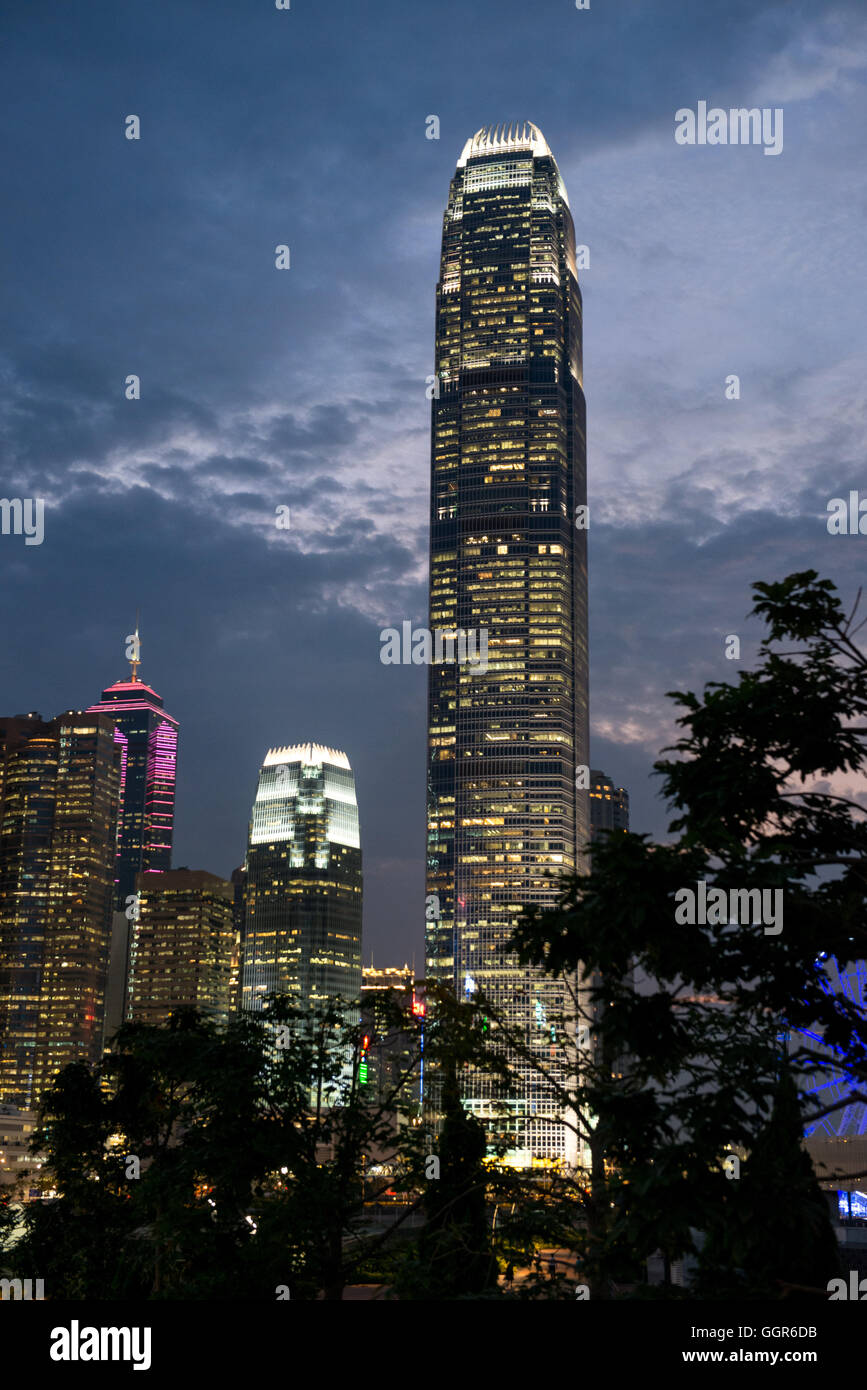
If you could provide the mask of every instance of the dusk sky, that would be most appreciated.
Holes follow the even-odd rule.
[[[5,116],[0,497],[45,498],[44,543],[0,535],[0,714],[85,707],[128,671],[123,644],[141,608],[142,674],[181,723],[174,863],[228,875],[242,860],[259,765],[268,746],[314,740],[346,750],[357,778],[365,874],[364,963],[423,965],[427,669],[380,663],[381,628],[426,623],[430,412],[424,384],[433,367],[434,315],[443,207],[463,142],[485,124],[533,120],[545,135],[566,182],[578,240],[591,250],[582,281],[590,517],[591,761],[630,791],[633,829],[662,836],[669,820],[650,767],[675,731],[667,690],[734,678],[753,661],[759,625],[747,621],[751,583],[811,567],[835,581],[848,601],[865,578],[867,538],[828,534],[828,500],[866,487],[867,295],[865,284],[867,10],[862,2],[799,0],[596,0],[583,12],[570,0],[386,1],[296,0],[283,12],[271,0],[11,1],[0,35]],[[674,140],[676,110],[707,106],[783,108],[785,145],[776,157],[755,146],[682,146]],[[741,636],[741,663],[725,660],[726,635]],[[141,400],[125,399],[127,375],[141,377]],[[291,269],[275,268],[277,245],[291,247]],[[124,138],[128,115],[140,117],[141,139]],[[740,376],[740,400],[725,399],[728,375]],[[291,529],[276,529],[276,507],[290,507]],[[440,139],[426,139],[427,116],[439,117]]]

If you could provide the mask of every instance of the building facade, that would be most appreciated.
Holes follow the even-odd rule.
[[[122,754],[110,719],[90,712],[70,711],[46,722],[36,714],[0,720],[0,1101],[27,1110],[36,1105],[59,1069],[72,1062],[98,1063],[102,1054],[105,995],[109,953]]]
[[[612,779],[602,772],[593,770],[590,776],[590,802],[591,834],[593,838],[601,831],[614,831],[629,832],[629,795],[624,787],[616,787]]]
[[[428,973],[469,996],[479,988],[552,1061],[548,1013],[557,1009],[563,990],[538,972],[519,967],[505,945],[525,903],[554,904],[559,875],[582,869],[590,828],[585,775],[575,775],[588,765],[587,537],[585,407],[582,385],[582,300],[577,278],[575,236],[565,188],[549,146],[535,125],[481,130],[466,143],[452,181],[444,219],[436,314],[435,372],[432,403],[430,630],[487,632],[487,665],[431,664],[429,678],[428,845],[426,926]],[[550,1103],[541,1098],[531,1067],[523,1069],[517,1094],[505,1098],[514,1119],[514,1147],[526,1160],[562,1157],[569,1140]],[[492,1083],[477,1075],[465,1086],[465,1105],[483,1118],[492,1114]]]
[[[389,1097],[403,1105],[418,1099],[420,1071],[420,1022],[417,1017],[418,1005],[414,989],[414,971],[406,964],[402,967],[377,968],[372,965],[363,969],[362,994],[362,1052],[360,1079],[380,1104]],[[411,1027],[399,1023],[398,1010],[413,1020]]]
[[[361,993],[362,858],[354,775],[345,752],[311,743],[270,749],[261,768],[250,824],[246,866],[242,993],[243,1010],[261,1011],[269,994],[286,995],[296,1006],[315,1007],[334,997],[356,1001]]]
[[[30,1152],[30,1139],[38,1123],[36,1113],[20,1110],[12,1106],[0,1104],[0,1186],[17,1184],[37,1168],[38,1158]]]
[[[233,958],[235,952],[234,893],[232,884],[211,873],[183,868],[156,874],[140,874],[137,879],[138,916],[133,925],[130,958],[128,1016],[132,1021],[160,1025],[181,1009],[192,1009],[215,1021],[226,1022],[230,1011]]]
[[[242,1004],[245,918],[246,908],[246,867],[242,865],[232,871],[231,880],[233,891],[235,941],[230,1002],[230,1012],[240,1012]]]
[[[122,758],[121,810],[118,827],[115,907],[122,911],[134,891],[137,873],[151,871],[165,871],[171,867],[177,760],[178,721],[164,710],[162,697],[138,678],[138,659],[131,661],[131,678],[109,686],[89,712],[107,714],[114,722]]]

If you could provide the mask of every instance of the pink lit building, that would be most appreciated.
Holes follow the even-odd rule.
[[[138,661],[132,661],[132,679],[118,681],[103,691],[101,701],[90,707],[89,712],[107,714],[115,721],[115,739],[122,749],[121,806],[118,823],[116,889],[115,906],[122,911],[128,897],[136,892],[136,874],[170,870],[174,817],[178,722],[163,709],[162,697],[138,678]]]

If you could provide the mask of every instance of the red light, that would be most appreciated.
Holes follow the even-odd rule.
[[[370,1046],[370,1039],[369,1035],[364,1035],[362,1041],[362,1052],[366,1052]]]
[[[415,1016],[424,1017],[426,1010],[426,1006],[424,1002],[420,1000],[413,999],[412,1007],[412,1011]]]

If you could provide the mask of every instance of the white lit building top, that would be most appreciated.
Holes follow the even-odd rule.
[[[321,818],[320,837],[316,851],[316,867],[327,867],[330,845],[336,844],[360,848],[360,839],[355,783],[348,757],[341,751],[314,742],[269,749],[262,764],[251,820],[250,845],[292,841],[291,859],[294,866],[303,867],[306,853],[302,824],[306,817]]]
[[[495,154],[519,151],[529,151],[536,157],[552,157],[552,153],[544,137],[536,125],[526,121],[523,125],[518,124],[483,127],[467,140],[457,163],[457,168],[464,168],[469,159]]]
[[[326,763],[350,771],[350,763],[345,753],[326,746],[312,743],[269,749],[262,766],[266,767],[292,763],[301,763],[308,766],[319,765]]]
[[[547,141],[537,126],[531,122],[483,127],[467,140],[457,162],[457,170],[465,169],[469,161],[482,160],[494,155],[512,154],[551,158],[557,171],[558,192],[568,208],[568,198],[564,184]],[[468,171],[463,192],[473,192],[494,187],[522,184],[530,181],[533,166],[525,161],[511,165],[500,165],[496,171]],[[453,217],[461,217],[461,208],[457,207],[452,210]]]

